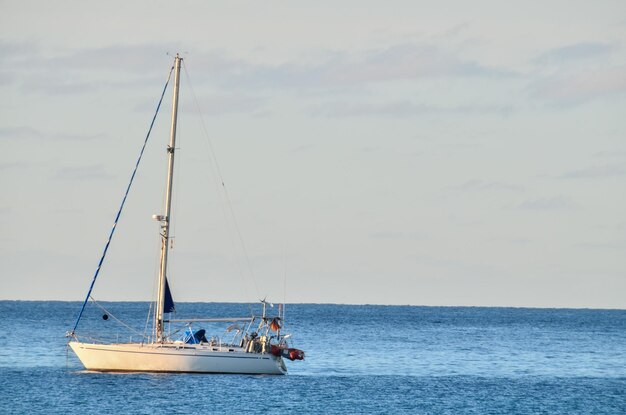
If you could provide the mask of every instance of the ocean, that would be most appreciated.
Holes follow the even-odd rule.
[[[153,414],[234,413],[395,414],[626,414],[626,310],[557,309],[306,304],[286,305],[286,330],[293,333],[294,346],[306,351],[306,361],[288,362],[289,374],[285,376],[175,374],[111,374],[87,372],[66,345],[65,332],[71,329],[80,306],[79,302],[0,301],[0,414],[36,413]],[[239,315],[249,314],[247,305],[227,303],[178,303],[179,317]],[[101,309],[89,307],[77,332],[105,333],[123,340],[128,334],[113,319],[103,320]],[[103,303],[106,308],[133,327],[143,331],[148,308],[147,302]]]

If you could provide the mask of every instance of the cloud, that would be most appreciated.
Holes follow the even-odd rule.
[[[626,222],[616,222],[618,223],[613,222],[615,223],[597,225],[597,228],[602,230],[604,231],[608,231],[622,233],[626,233]]]
[[[506,236],[499,236],[497,237],[492,237],[487,239],[488,242],[494,243],[499,245],[504,244],[516,246],[526,246],[532,243],[532,239],[524,237]]]
[[[101,165],[91,165],[93,166],[71,167],[58,169],[55,174],[55,179],[66,180],[106,180],[114,177],[114,176],[106,172],[105,168]]]
[[[485,76],[504,75],[503,71],[493,69],[472,61],[464,60],[453,54],[437,46],[426,44],[405,43],[391,46],[380,50],[373,50],[352,56],[345,54],[339,59],[334,59],[326,68],[328,79],[343,82],[372,82],[405,79],[425,78],[455,76]]]
[[[289,151],[292,153],[303,153],[308,152],[316,148],[316,146],[312,144],[304,144],[291,148]]]
[[[477,179],[472,179],[460,185],[451,187],[452,189],[464,191],[483,191],[506,192],[521,192],[526,189],[522,186],[518,185],[499,182],[489,182]]]
[[[370,234],[370,237],[376,239],[404,240],[423,240],[427,238],[424,234],[417,232],[407,232],[385,231],[375,232]]]
[[[70,79],[62,79],[58,76],[26,76],[20,86],[20,91],[27,93],[42,93],[48,95],[60,95],[92,93],[105,89],[105,83],[95,81],[91,82],[83,82]]]
[[[206,74],[200,82],[216,83],[229,89],[272,89],[361,87],[369,84],[407,80],[455,77],[499,77],[515,75],[510,72],[461,57],[456,51],[431,41],[394,44],[387,47],[357,51],[326,50],[313,61],[305,62],[287,58],[283,63],[255,61],[249,58],[241,58],[218,50],[193,52],[183,57],[193,72]],[[165,77],[172,56],[166,56],[166,52],[181,49],[177,43],[163,44],[114,45],[100,48],[90,48],[51,55],[44,52],[35,44],[30,44],[26,51],[8,63],[10,70],[5,70],[6,79],[15,84],[24,92],[49,94],[82,93],[114,88],[143,87]],[[4,42],[0,46],[0,50],[12,51],[19,48],[20,44]]]
[[[41,49],[38,43],[29,41],[14,41],[0,40],[0,54],[3,58],[3,62],[10,64],[17,62],[21,63],[23,61],[38,55],[41,53]]]
[[[578,248],[600,250],[610,250],[623,251],[626,247],[626,240],[616,240],[618,241],[598,242],[588,242],[573,244],[572,246]]]
[[[615,65],[613,57],[620,51],[621,45],[616,43],[598,42],[581,42],[552,49],[537,56],[534,60],[541,72],[537,73],[536,78],[529,86],[530,94],[536,98],[558,105],[577,105],[592,100],[605,97],[622,96],[626,93],[626,66],[621,62]]]
[[[310,112],[314,115],[328,117],[348,117],[369,116],[374,115],[392,117],[409,117],[430,114],[451,114],[462,115],[493,114],[501,116],[506,116],[515,111],[514,107],[507,105],[494,105],[490,106],[480,105],[464,106],[464,105],[444,107],[423,104],[419,104],[406,100],[383,103],[377,103],[333,102],[327,103],[322,106],[310,108]]]
[[[8,127],[0,128],[0,140],[23,140],[27,139],[34,140],[62,140],[73,141],[94,140],[106,137],[106,135],[102,133],[92,134],[60,133],[49,133],[27,126],[19,126],[17,127]]]
[[[242,113],[259,113],[264,107],[267,100],[266,98],[244,94],[215,94],[198,98],[201,114],[208,116],[218,116],[227,114]],[[154,102],[146,102],[135,107],[135,111],[154,111]]]
[[[564,210],[569,210],[574,208],[577,206],[575,204],[570,198],[562,196],[557,196],[553,197],[532,199],[527,200],[523,202],[517,206],[518,209],[527,210],[541,211]]]
[[[597,152],[593,154],[594,157],[603,158],[619,158],[626,157],[626,150],[614,150],[612,151],[603,151]]]
[[[10,162],[0,163],[0,172],[5,171],[24,168],[29,166],[30,164],[26,162],[21,161],[19,162]]]
[[[415,254],[406,256],[405,259],[418,262],[421,265],[434,268],[441,271],[436,273],[436,278],[447,278],[455,276],[460,276],[467,278],[473,275],[479,275],[483,278],[496,278],[501,277],[501,272],[498,272],[493,262],[480,262],[475,259],[474,261],[468,261],[454,258],[438,256],[434,256],[427,254],[417,253]]]
[[[535,60],[535,62],[543,64],[564,63],[571,63],[571,61],[604,58],[611,54],[616,49],[616,45],[608,43],[590,42],[582,42],[552,49],[539,55]]]
[[[0,53],[7,54],[11,59],[8,64],[19,64],[21,71],[32,71],[45,73],[50,71],[68,73],[82,72],[86,71],[93,72],[130,72],[138,74],[146,74],[146,70],[152,68],[161,73],[167,75],[167,67],[162,64],[173,62],[173,57],[167,55],[167,50],[178,50],[176,43],[161,44],[114,45],[96,48],[87,48],[53,54],[45,52],[38,43],[10,42],[0,42]]]
[[[626,176],[626,163],[616,163],[614,164],[610,164],[595,166],[568,172],[559,177],[569,179],[598,179],[616,177],[622,177]]]
[[[173,62],[174,58],[170,52],[175,51],[180,49],[179,45],[174,42],[167,44],[110,45],[106,47],[98,48],[80,49],[66,56],[61,56],[50,59],[48,63],[55,66],[69,63],[71,61],[70,70],[97,70],[106,69],[108,73],[111,70],[129,72],[140,74],[145,73],[146,69],[155,68],[155,71],[166,75],[168,69],[167,64]]]
[[[608,67],[591,69],[587,69],[567,74],[560,74],[540,80],[530,86],[531,93],[537,98],[556,104],[567,105],[573,105],[599,98],[607,97],[622,96],[626,95],[626,66]]]
[[[14,139],[22,139],[41,138],[44,136],[41,131],[31,127],[25,126],[21,126],[19,127],[4,127],[0,128],[0,139],[7,139],[5,140]]]
[[[477,62],[460,58],[455,54],[433,44],[403,43],[383,48],[356,52],[340,51],[327,51],[322,59],[317,62],[304,63],[289,61],[279,64],[254,63],[240,59],[236,59],[221,53],[213,53],[202,56],[197,60],[201,67],[211,71],[213,76],[229,87],[286,88],[320,87],[327,88],[363,86],[367,84],[424,78],[461,77],[499,77],[513,75],[509,72],[484,65]]]
[[[173,59],[164,53],[174,45],[158,45],[148,44],[85,49],[53,53],[45,52],[37,43],[11,42],[0,42],[0,52],[5,59],[2,71],[2,81],[4,85],[15,85],[21,92],[51,95],[87,93],[114,88],[137,88],[163,81],[167,74],[167,64]]]

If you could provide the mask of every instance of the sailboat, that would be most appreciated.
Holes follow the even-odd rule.
[[[92,282],[73,329],[67,333],[69,339],[68,344],[87,370],[122,372],[177,372],[255,374],[287,374],[286,360],[304,360],[303,350],[289,347],[290,335],[281,332],[284,319],[284,307],[282,315],[279,308],[278,315],[268,315],[267,301],[262,300],[262,312],[261,316],[178,319],[170,317],[175,308],[167,277],[170,242],[170,224],[172,220],[172,195],[181,64],[183,59],[177,54],[158,106],[157,113],[173,71],[174,79],[170,140],[167,150],[168,165],[164,214],[152,216],[160,223],[160,263],[154,312],[151,317],[153,322],[152,333],[148,336],[144,335],[140,342],[104,342],[79,336],[77,328],[89,300],[103,262],[140,161],[154,123],[154,117],[112,229]],[[233,323],[225,330],[231,334],[227,339],[214,336],[207,338],[206,329],[196,327],[202,324]],[[171,325],[182,326],[172,334]],[[108,313],[102,317],[108,320]]]

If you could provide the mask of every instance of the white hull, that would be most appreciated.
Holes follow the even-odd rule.
[[[119,344],[96,344],[73,341],[69,344],[86,369],[97,371],[168,372],[201,373],[263,374],[285,374],[287,370],[282,358],[269,354],[253,353],[246,353],[243,349],[235,348],[229,348],[218,349],[213,347],[200,345],[171,343],[161,344],[141,344],[137,343]]]

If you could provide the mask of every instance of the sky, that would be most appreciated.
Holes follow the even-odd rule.
[[[626,308],[626,4],[622,1],[438,1],[291,1],[167,2],[1,1],[0,6],[0,225],[0,300],[82,300],[88,289],[175,54],[184,56],[176,166],[173,235],[169,279],[175,301],[255,301],[266,296],[273,301],[329,303],[479,306]],[[148,300],[154,295],[158,256],[158,225],[150,216],[162,212],[171,97],[169,90],[93,294],[97,300]]]

